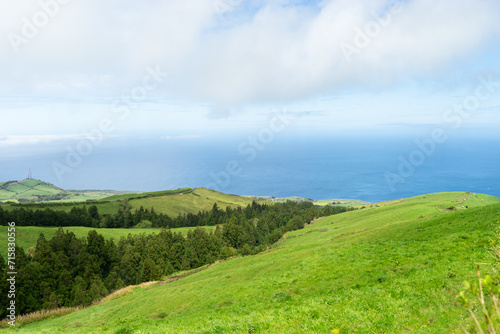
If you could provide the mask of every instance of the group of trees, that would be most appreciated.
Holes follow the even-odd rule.
[[[40,234],[36,247],[25,252],[20,248],[16,248],[16,311],[23,314],[42,309],[51,309],[63,306],[89,305],[93,300],[99,299],[122,287],[147,281],[160,279],[163,275],[167,275],[179,270],[187,270],[216,260],[220,255],[223,242],[219,235],[207,233],[201,229],[195,230],[185,237],[179,233],[173,233],[169,230],[162,229],[158,234],[144,234],[123,238],[116,243],[112,240],[106,240],[94,230],[90,231],[87,238],[78,239],[74,233],[65,231],[61,227],[52,239],[48,240]],[[8,291],[7,270],[2,267],[4,275],[0,283],[2,294],[6,296]],[[0,317],[5,317],[7,299],[0,301]],[[5,266],[5,262],[1,259],[0,266]]]
[[[68,212],[60,210],[53,210],[49,208],[33,210],[30,208],[20,207],[10,210],[4,210],[0,205],[0,221],[4,224],[7,222],[15,222],[17,226],[39,226],[46,227],[53,226],[57,227],[72,226],[99,227],[99,222],[101,218],[95,205],[88,208],[84,207],[74,207]]]
[[[64,199],[69,198],[73,195],[72,194],[66,193],[57,193],[59,194],[43,195],[31,195],[37,199],[26,199],[20,198],[19,197],[18,202],[22,204],[42,202],[55,201],[59,201]]]
[[[143,222],[147,222],[149,227],[159,227],[170,228],[204,226],[213,226],[227,223],[234,212],[242,212],[247,219],[259,216],[261,212],[269,209],[270,204],[259,204],[255,202],[244,208],[232,209],[228,207],[224,210],[220,209],[216,203],[210,211],[201,211],[196,214],[190,213],[178,216],[173,218],[163,213],[157,214],[153,208],[145,210],[141,205],[139,209],[132,211],[129,202],[123,201],[115,214],[100,214],[96,205],[87,206],[75,206],[68,212],[47,208],[34,210],[28,206],[5,210],[0,206],[0,222],[4,223],[10,221],[16,222],[16,226],[53,226],[57,227],[74,226],[80,226],[98,228],[129,228],[137,226]],[[314,207],[311,202],[301,202],[306,204],[312,214],[322,216],[326,216],[346,211],[350,207],[328,205],[320,209]],[[271,205],[277,208],[287,206],[286,202],[279,205]],[[287,217],[293,213],[287,213]]]
[[[347,211],[342,207],[318,210],[311,202],[296,203],[291,201],[272,205],[254,203],[243,208],[221,210],[215,204],[212,210],[194,215],[184,215],[172,220],[165,226],[215,225],[213,231],[208,232],[199,228],[193,229],[185,236],[167,229],[159,229],[159,233],[131,235],[118,241],[106,240],[93,229],[86,238],[77,238],[74,233],[59,229],[54,237],[48,240],[41,234],[35,247],[25,251],[16,247],[16,270],[18,274],[16,280],[16,311],[21,314],[43,309],[49,309],[66,306],[88,305],[93,301],[125,286],[158,279],[177,271],[195,268],[238,254],[245,255],[258,253],[281,238],[285,232],[302,228],[317,216]],[[132,213],[128,210],[109,216],[100,216],[93,205],[88,210],[84,208],[74,208],[66,215],[50,210],[29,211],[21,208],[16,214],[16,226],[23,214],[48,227],[51,217],[73,217],[73,223],[78,222],[85,226],[92,226],[114,219],[119,220],[130,214],[131,225],[146,219],[158,225],[167,215],[158,215],[152,210],[139,209]],[[0,285],[1,295],[7,295],[8,288],[6,263],[0,256],[0,269],[3,275]],[[5,317],[7,298],[0,300],[0,318]],[[4,217],[0,217],[4,223],[6,211],[2,211]],[[69,226],[68,221],[58,226]]]
[[[153,208],[149,209],[145,209],[141,206],[139,209],[132,211],[129,202],[123,201],[115,214],[100,214],[96,205],[87,206],[73,206],[69,212],[61,210],[55,210],[48,207],[41,209],[34,209],[29,206],[23,206],[8,210],[4,210],[0,205],[0,222],[15,221],[17,226],[53,226],[57,227],[72,226],[81,226],[99,228],[129,228],[134,227],[145,221],[149,223],[150,227],[161,227],[168,228],[202,226],[212,226],[223,223],[224,210],[219,209],[216,203],[211,211],[203,211],[196,214],[189,213],[172,218],[164,213],[157,214]],[[267,206],[255,203],[245,209],[246,214],[252,214],[256,211],[259,212]]]

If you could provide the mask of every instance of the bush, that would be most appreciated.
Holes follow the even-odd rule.
[[[477,267],[478,281],[477,285],[464,280],[464,288],[457,297],[460,303],[465,306],[474,321],[479,333],[496,333],[495,329],[500,329],[500,314],[499,299],[500,289],[494,282],[493,278],[489,275],[485,275],[484,279],[481,276],[479,265]],[[469,333],[463,327],[462,328],[465,333]]]
[[[134,228],[152,228],[152,224],[153,225],[151,221],[147,220],[142,220],[141,222],[134,226]]]
[[[464,281],[464,288],[457,297],[458,301],[466,307],[477,328],[477,332],[482,333],[496,333],[497,330],[500,330],[500,307],[499,303],[500,289],[500,281],[497,276],[495,280],[490,274],[481,278],[480,264],[477,264],[477,273],[478,279],[477,283],[472,283],[468,281]],[[500,264],[500,227],[497,227],[495,238],[491,240],[491,245],[490,252],[495,260],[496,273]],[[463,332],[468,333],[462,326]]]

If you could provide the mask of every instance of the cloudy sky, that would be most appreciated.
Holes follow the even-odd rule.
[[[76,138],[88,132],[106,129],[109,136],[150,135],[165,139],[185,139],[265,126],[270,116],[277,112],[296,116],[295,128],[302,131],[350,133],[381,132],[404,132],[412,128],[429,128],[437,124],[495,132],[500,120],[500,23],[500,2],[496,0],[419,0],[397,1],[375,0],[326,0],[322,1],[278,0],[149,0],[142,1],[116,0],[0,0],[0,145],[11,146]]]

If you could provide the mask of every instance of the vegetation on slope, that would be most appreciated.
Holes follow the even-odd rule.
[[[192,192],[192,189],[188,188],[180,188],[182,189],[173,190],[169,190],[154,192],[148,192],[133,194],[128,193],[130,194],[115,195],[107,197],[100,199],[103,201],[113,200],[134,199],[162,196],[180,194],[187,194]]]
[[[121,207],[129,207],[133,210],[137,210],[142,207],[148,209],[154,208],[155,212],[159,214],[165,214],[171,217],[175,217],[186,214],[195,214],[201,211],[209,211],[215,203],[221,208],[232,207],[230,208],[243,207],[252,203],[253,199],[241,196],[224,194],[216,191],[202,188],[191,189],[187,188],[177,190],[152,193],[146,193],[145,197],[138,196],[137,194],[129,194],[105,200],[94,201],[90,201],[86,203],[44,203],[3,206],[3,209],[7,211],[16,209],[20,207],[36,210],[37,209],[42,210],[48,208],[59,211],[69,212],[75,207],[80,209],[86,206],[95,205],[100,214],[113,214],[120,210]],[[258,203],[267,203],[263,200],[257,200]]]
[[[311,203],[298,203],[290,202],[273,205],[260,205],[255,202],[245,208],[219,210],[216,205],[208,214],[209,221],[217,226],[214,231],[208,233],[202,229],[191,231],[185,236],[179,233],[163,230],[157,234],[128,236],[119,240],[116,244],[111,240],[106,240],[94,230],[90,231],[86,239],[78,239],[74,233],[57,230],[55,236],[49,240],[42,235],[37,239],[36,247],[26,253],[19,246],[15,247],[16,261],[15,268],[18,272],[16,279],[18,300],[16,310],[20,314],[60,307],[72,307],[89,304],[93,301],[127,285],[156,280],[175,271],[192,269],[232,256],[237,252],[243,255],[258,253],[278,240],[285,232],[301,228],[320,213]],[[4,278],[0,284],[2,294],[7,295],[8,287],[9,268],[0,257],[0,269],[4,274]],[[7,311],[6,299],[0,302],[0,316],[5,316]]]
[[[458,304],[455,297],[461,288],[463,279],[474,279],[476,262],[492,262],[486,248],[500,219],[500,204],[483,204],[499,202],[499,198],[463,193],[428,195],[387,203],[321,219],[303,230],[288,233],[273,250],[253,256],[240,257],[216,265],[185,278],[164,284],[134,289],[132,293],[65,316],[23,326],[19,331],[29,333],[88,332],[131,333],[136,331],[156,333],[329,333],[338,329],[343,333],[392,333],[399,332],[434,333],[459,332],[460,324],[469,329],[473,324],[466,310]],[[462,203],[469,203],[469,209],[461,209]]]
[[[88,227],[76,226],[63,227],[65,231],[74,233],[77,239],[86,238],[90,231],[94,230],[98,233],[103,236],[105,240],[109,240],[114,239],[115,242],[119,240],[123,237],[128,237],[128,235],[148,234],[159,233],[161,229],[153,228],[104,228],[96,229]],[[27,251],[31,248],[36,246],[40,234],[44,235],[46,239],[50,239],[55,236],[58,227],[19,226],[18,226],[16,228],[16,242],[19,247]],[[185,236],[190,231],[196,229],[196,227],[183,227],[171,229],[173,233],[180,233]],[[0,238],[0,249],[2,252],[0,255],[6,258],[7,238]],[[8,226],[0,226],[0,235],[4,236],[7,235]],[[200,227],[208,232],[214,230],[214,226],[203,226],[205,227]]]
[[[17,201],[36,201],[56,199],[61,199],[67,196],[65,191],[49,183],[34,179],[28,179],[20,181],[11,181],[0,183],[0,201],[10,200]]]
[[[215,202],[219,208],[231,207],[230,208],[244,207],[252,203],[254,200],[250,198],[234,195],[225,194],[217,191],[203,188],[195,188],[190,193],[167,196],[158,196],[149,198],[133,200],[129,201],[132,209],[139,209],[141,206],[145,208],[154,208],[156,212],[166,214],[172,217],[188,213],[195,214],[201,211],[208,211],[212,209]],[[267,201],[255,201],[262,204]]]

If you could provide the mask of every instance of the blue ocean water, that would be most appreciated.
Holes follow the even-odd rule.
[[[289,135],[253,145],[247,137],[215,138],[201,138],[170,140],[140,138],[113,140],[93,148],[91,152],[62,173],[54,171],[54,163],[67,166],[68,145],[59,147],[36,146],[36,150],[2,152],[0,156],[0,181],[26,178],[29,167],[33,172],[33,177],[47,181],[65,189],[105,189],[150,191],[191,187],[206,187],[237,195],[300,196],[315,199],[349,198],[375,202],[444,191],[468,191],[500,196],[500,167],[499,140],[471,138],[450,139],[443,143],[419,147],[412,136],[400,137],[311,136]]]

